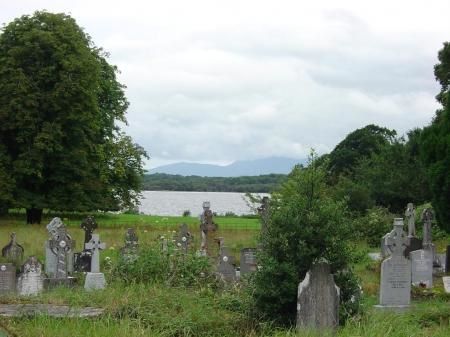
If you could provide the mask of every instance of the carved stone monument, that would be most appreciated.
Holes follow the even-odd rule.
[[[17,268],[22,262],[24,252],[24,248],[19,244],[17,243],[16,238],[16,233],[12,232],[10,236],[10,241],[2,250],[2,255],[7,261],[13,263]]]
[[[16,268],[14,264],[10,263],[0,263],[0,295],[11,293],[14,293],[16,289]]]
[[[324,261],[314,264],[307,273],[304,280],[300,283],[298,288],[297,311],[297,329],[307,328],[320,329],[333,329],[337,327],[339,323],[339,308],[340,290],[335,284],[333,276],[330,272],[330,267],[328,263]]]
[[[59,238],[66,237],[66,240],[63,239],[64,243],[61,244],[67,244],[64,248],[66,257],[65,264],[65,269],[67,274],[73,273],[74,269],[74,252],[75,242],[67,232],[66,228],[60,218],[55,217],[46,227],[50,237],[46,242],[45,247],[45,273],[51,278],[55,278],[57,271],[58,257],[57,252],[58,248],[53,245]]]
[[[407,223],[408,229],[408,237],[414,237],[416,236],[415,221],[415,209],[413,203],[408,203],[407,206],[405,213],[405,218]]]
[[[240,275],[241,277],[245,275],[256,271],[257,269],[257,256],[256,258],[257,249],[255,248],[245,248],[241,250],[240,261]]]
[[[217,256],[217,252],[213,252],[214,243],[213,245],[212,231],[213,232],[217,231],[217,226],[213,220],[213,213],[210,208],[210,202],[206,200],[203,204],[203,212],[200,217],[201,245],[200,252],[201,250],[201,255]]]
[[[185,255],[188,251],[190,245],[192,241],[192,234],[189,232],[187,224],[183,223],[184,224],[181,224],[178,232],[175,238],[175,242],[178,249],[180,249]]]
[[[93,232],[98,226],[93,216],[87,216],[83,221],[80,226],[84,230],[85,234],[83,252],[75,253],[74,260],[74,267],[75,271],[84,272],[88,272],[91,270],[91,266],[92,252],[84,246],[91,240]]]
[[[411,268],[412,273],[411,278],[412,285],[417,286],[431,288],[433,284],[433,257],[430,251],[421,249],[422,250],[418,250],[410,252]]]
[[[237,280],[236,279],[236,271],[234,265],[233,266],[234,259],[230,254],[230,253],[227,247],[222,247],[221,253],[219,257],[219,260],[217,270],[222,279],[228,282]]]
[[[42,265],[35,256],[31,256],[24,264],[22,267],[22,274],[19,276],[17,284],[17,294],[27,296],[32,295],[36,295],[43,291],[44,285],[44,277],[42,271]]]
[[[92,255],[91,272],[87,272],[86,276],[84,288],[88,290],[104,289],[106,285],[106,282],[104,274],[100,272],[100,251],[106,248],[105,243],[101,242],[98,234],[92,234],[91,240],[87,243],[85,245],[86,248],[92,251]]]
[[[403,218],[396,218],[394,221],[394,229],[391,235],[387,239],[387,243],[392,253],[390,257],[384,260],[381,265],[380,304],[378,307],[401,308],[409,306],[410,302],[411,280],[411,264],[409,260],[404,257],[404,249],[405,251],[407,241],[405,232],[403,230]]]
[[[126,233],[125,236],[125,243],[124,247],[121,248],[121,255],[122,259],[127,260],[125,261],[131,262],[135,261],[138,257],[138,252],[139,248],[138,237],[136,232],[134,228],[128,228]]]
[[[428,208],[424,209],[421,216],[421,220],[423,221],[423,248],[425,249],[429,249],[431,250],[433,245],[432,242],[432,229],[433,213],[431,208]]]

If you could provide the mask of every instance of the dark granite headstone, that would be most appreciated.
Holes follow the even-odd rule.
[[[74,254],[74,270],[78,272],[89,272],[91,269],[91,264],[92,254],[90,250],[85,250],[81,252],[79,252]]]

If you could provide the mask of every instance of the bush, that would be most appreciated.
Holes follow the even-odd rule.
[[[191,216],[191,211],[189,210],[184,210],[182,214],[183,217],[187,217]]]
[[[373,207],[367,211],[367,214],[359,218],[354,221],[354,234],[358,237],[363,239],[367,241],[368,245],[372,247],[379,247],[381,239],[384,235],[392,230],[392,225],[394,216],[390,213],[387,208],[379,207]]]
[[[281,323],[291,323],[295,320],[297,291],[299,282],[303,280],[312,263],[319,258],[324,258],[330,262],[333,274],[345,269],[352,258],[349,242],[351,228],[348,224],[346,205],[345,201],[337,201],[332,198],[329,188],[325,183],[325,170],[315,165],[315,158],[311,157],[308,168],[295,167],[279,192],[272,194],[270,220],[266,230],[262,235],[261,239],[262,251],[258,257],[262,267],[255,275],[253,285],[253,295],[256,315],[266,319]],[[339,284],[344,294],[353,293],[354,289],[354,282],[343,282]],[[346,308],[344,312],[354,312]]]

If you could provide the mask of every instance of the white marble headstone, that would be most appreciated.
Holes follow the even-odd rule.
[[[22,268],[23,271],[21,275],[19,276],[17,284],[17,291],[19,295],[36,295],[43,291],[44,285],[44,278],[42,274],[42,266],[40,262],[34,257],[30,257],[24,264]]]

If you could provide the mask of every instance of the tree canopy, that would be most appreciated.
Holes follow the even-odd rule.
[[[126,123],[125,113],[128,105],[124,92],[124,86],[116,80],[117,68],[107,63],[107,54],[95,46],[88,35],[79,27],[73,18],[65,14],[54,14],[43,11],[18,18],[4,27],[0,35],[0,138],[0,176],[6,188],[0,194],[0,199],[9,207],[22,207],[28,210],[41,210],[45,208],[56,210],[74,210],[117,209],[135,203],[140,188],[144,150],[119,130],[118,122]]]

